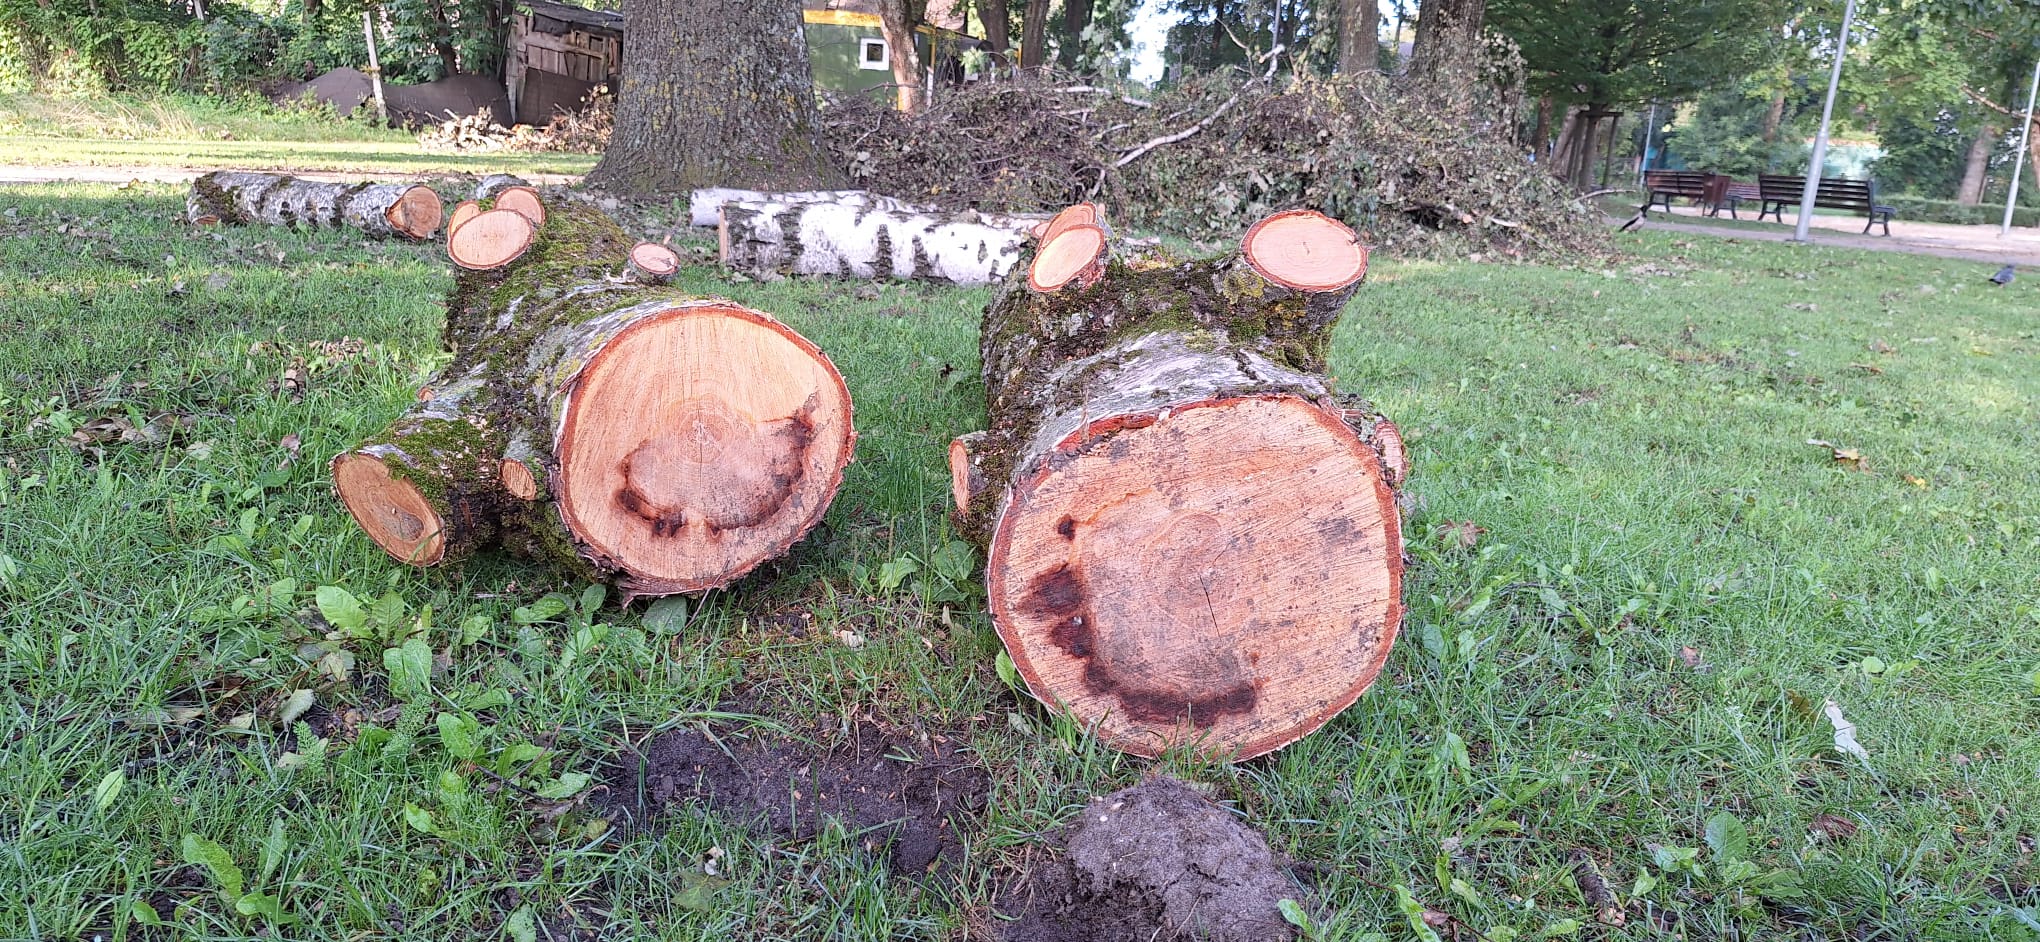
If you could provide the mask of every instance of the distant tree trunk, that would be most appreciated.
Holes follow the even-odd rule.
[[[444,7],[438,3],[432,3],[429,8],[429,12],[435,24],[431,43],[442,63],[446,75],[451,76],[458,73],[459,59],[451,41],[455,31]]]
[[[1007,0],[981,0],[979,15],[985,30],[985,39],[991,46],[992,53],[1003,55],[1010,49],[1010,16]]]
[[[1379,66],[1379,13],[1376,0],[1341,0],[1340,50],[1339,73],[1354,74],[1377,71]]]
[[[820,149],[813,83],[798,3],[793,0],[634,0],[627,9],[626,27],[633,40],[625,46],[614,129],[610,144],[587,180],[598,188],[636,195],[686,194],[698,187],[727,186],[766,190],[826,189],[841,176]]]
[[[1782,122],[1783,112],[1786,100],[1786,91],[1781,88],[1774,93],[1762,125],[1762,139],[1767,144],[1775,143]]]
[[[1084,47],[1082,35],[1092,19],[1092,3],[1088,0],[1064,0],[1063,13],[1063,33],[1065,40],[1059,52],[1059,61],[1066,68],[1073,70],[1080,69]]]
[[[1548,94],[1539,98],[1534,128],[1530,146],[1535,159],[1540,163],[1546,160],[1549,141],[1550,124],[1553,114],[1553,101]]]
[[[1980,128],[1969,149],[1957,195],[1957,202],[1963,205],[1975,205],[1981,202],[1989,159],[1999,136],[1998,130],[1994,127],[1986,125]]]
[[[1421,0],[1415,39],[1411,56],[1411,74],[1433,74],[1450,64],[1441,60],[1441,56],[1456,52],[1463,55],[1468,49],[1452,49],[1457,38],[1477,35],[1482,25],[1486,0]]]
[[[900,110],[909,114],[919,113],[923,107],[921,79],[922,67],[915,41],[914,23],[906,0],[879,0],[878,7],[891,70],[897,90],[897,102]]]
[[[1045,46],[1045,30],[1050,0],[1029,0],[1023,20],[1020,60],[1020,68],[1032,70],[1040,68],[1044,64]]]

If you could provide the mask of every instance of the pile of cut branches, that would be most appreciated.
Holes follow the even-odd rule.
[[[1235,72],[1196,77],[1147,97],[1093,84],[1021,81],[956,89],[913,117],[860,98],[836,101],[825,113],[827,143],[856,186],[919,203],[1004,212],[1038,211],[1083,200],[1100,202],[1125,223],[1199,239],[1232,233],[1278,209],[1312,208],[1350,223],[1371,244],[1405,255],[1547,257],[1599,252],[1607,246],[1599,214],[1529,161],[1501,114],[1507,107],[1485,83],[1404,81],[1392,87],[1380,76],[1293,78]]]
[[[520,124],[513,129],[494,124],[489,111],[449,120],[422,130],[418,136],[421,148],[430,151],[475,152],[555,152],[599,154],[607,147],[613,125],[614,97],[601,85],[583,99],[580,110],[556,113],[544,128]]]

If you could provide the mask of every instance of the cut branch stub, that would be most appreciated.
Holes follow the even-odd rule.
[[[492,209],[478,213],[449,235],[447,243],[449,256],[458,267],[471,270],[486,270],[501,267],[521,257],[533,244],[535,231],[528,217],[514,209]]]
[[[679,270],[681,262],[679,254],[669,246],[661,243],[640,242],[629,250],[624,274],[627,279],[649,284],[662,284]]]
[[[1109,242],[1105,230],[1096,224],[1084,223],[1071,224],[1058,229],[1051,223],[1052,232],[1041,244],[1029,268],[1028,283],[1036,292],[1049,292],[1073,283],[1080,287],[1088,287],[1103,276],[1109,256]]]
[[[464,200],[455,206],[448,216],[446,228],[449,237],[460,228],[463,224],[482,212],[480,204],[474,200]]]
[[[537,190],[524,184],[505,188],[497,192],[494,198],[493,209],[506,209],[518,212],[529,221],[534,229],[542,228],[546,220],[546,212]]]
[[[1337,314],[1365,271],[1351,236],[1309,217],[1258,227],[1239,255],[1202,261],[1114,259],[1082,293],[1038,289],[1044,257],[1059,271],[1073,268],[1051,249],[1097,223],[1074,222],[1046,240],[1032,276],[1013,279],[986,310],[982,346],[992,427],[953,441],[949,460],[962,531],[986,545],[988,599],[996,628],[1032,694],[1121,749],[1149,756],[1180,746],[1242,759],[1272,751],[1308,733],[1351,704],[1378,675],[1401,619],[1401,537],[1387,448],[1401,440],[1370,405],[1338,399],[1325,373],[1324,355]]]

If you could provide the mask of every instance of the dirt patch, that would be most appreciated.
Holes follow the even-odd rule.
[[[1295,939],[1295,931],[1281,916],[1277,903],[1284,898],[1302,899],[1305,894],[1292,877],[1286,859],[1272,851],[1260,833],[1174,778],[1161,777],[1092,801],[1065,833],[1063,853],[1035,870],[1009,896],[1004,908],[1018,916],[1003,935],[1006,942],[1074,942],[1097,939],[1186,940],[1240,942]]]
[[[989,781],[983,770],[948,737],[931,737],[925,744],[860,725],[848,740],[826,747],[752,728],[681,728],[659,736],[644,749],[638,763],[627,765],[612,786],[619,795],[642,795],[641,818],[697,801],[722,818],[760,824],[784,839],[811,839],[827,819],[837,819],[874,853],[884,853],[897,874],[923,877],[961,863],[963,838],[958,828],[969,828],[982,818]]]

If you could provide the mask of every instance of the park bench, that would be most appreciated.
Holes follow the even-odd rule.
[[[1717,215],[1721,209],[1726,208],[1731,214],[1732,219],[1739,219],[1737,211],[1741,203],[1759,201],[1760,189],[1757,183],[1735,181],[1722,176],[1719,191],[1711,200],[1712,209],[1709,215]]]
[[[1688,197],[1705,203],[1710,182],[1715,175],[1707,172],[1665,170],[1650,170],[1645,173],[1646,204],[1638,211],[1644,216],[1652,206],[1660,206],[1669,212],[1671,207],[1669,201],[1674,196]]]
[[[1889,236],[1888,222],[1896,214],[1893,207],[1876,203],[1876,181],[1821,177],[1818,183],[1814,206],[1864,212],[1867,218],[1863,232],[1867,234],[1873,225],[1882,225],[1884,235]],[[1802,176],[1759,175],[1760,221],[1770,214],[1782,224],[1782,210],[1786,205],[1798,205],[1802,199],[1805,180]]]

